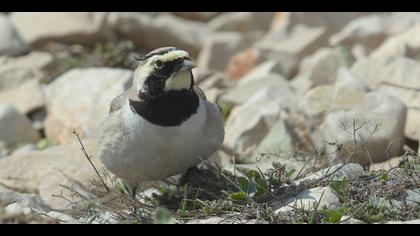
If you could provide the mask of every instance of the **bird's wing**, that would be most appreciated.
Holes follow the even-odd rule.
[[[199,95],[202,100],[208,102],[208,101],[205,94],[198,86],[194,86],[194,91]],[[222,108],[217,104],[213,104],[217,106],[220,113],[222,113]]]
[[[122,106],[127,99],[132,97],[134,92],[134,90],[132,87],[123,93],[114,98],[111,103],[110,106],[109,114],[113,113],[121,109]]]
[[[207,99],[204,92],[197,86],[193,86],[195,87],[193,88],[195,92],[199,95],[202,100],[207,101]]]

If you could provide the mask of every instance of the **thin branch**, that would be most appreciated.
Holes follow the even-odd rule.
[[[76,136],[78,140],[82,150],[85,156],[96,173],[100,179],[101,181],[108,193],[110,193],[110,190],[104,181],[102,177],[97,169],[91,160],[91,156],[89,156],[82,142],[80,137],[80,133],[75,129],[73,129],[72,133]]]

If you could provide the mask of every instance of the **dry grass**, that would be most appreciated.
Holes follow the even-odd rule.
[[[229,175],[213,163],[204,160],[199,167],[192,168],[175,181],[171,179],[167,179],[153,185],[158,193],[148,197],[133,197],[127,194],[126,187],[108,174],[105,169],[100,172],[93,166],[94,175],[89,183],[85,186],[73,181],[71,186],[62,186],[73,193],[73,198],[67,199],[72,205],[71,214],[76,218],[83,217],[90,222],[100,218],[105,211],[116,217],[117,222],[124,223],[186,223],[192,220],[204,219],[213,216],[218,216],[223,218],[229,223],[252,221],[258,223],[340,223],[341,216],[348,215],[369,223],[393,220],[408,220],[420,218],[420,211],[419,206],[403,203],[397,211],[395,207],[385,204],[396,199],[403,199],[406,190],[420,188],[420,163],[418,154],[407,152],[401,157],[400,165],[387,171],[366,172],[351,179],[344,178],[338,179],[333,177],[339,170],[352,161],[353,156],[366,146],[369,141],[359,142],[355,139],[354,147],[349,152],[347,159],[335,170],[317,180],[303,181],[297,184],[297,177],[302,177],[313,169],[313,165],[318,162],[320,158],[325,158],[325,153],[319,152],[317,147],[311,152],[306,154],[306,162],[295,178],[290,177],[292,173],[286,170],[285,166],[279,163],[273,163],[273,167],[265,173],[243,169],[236,169],[244,176],[238,177]],[[340,201],[341,208],[333,210],[315,208],[311,210],[297,209],[285,213],[275,214],[272,208],[273,202],[284,202],[305,190],[322,186],[329,186],[335,190]],[[353,135],[357,136],[357,130],[361,128],[354,125]],[[150,186],[140,186],[140,191],[146,189]],[[106,219],[98,222],[106,223],[110,220]],[[378,202],[374,199],[380,199],[386,202]]]

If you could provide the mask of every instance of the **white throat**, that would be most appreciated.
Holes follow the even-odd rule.
[[[191,86],[191,73],[189,70],[185,70],[177,73],[173,76],[170,78],[166,80],[164,89],[165,91],[176,90],[189,89]]]

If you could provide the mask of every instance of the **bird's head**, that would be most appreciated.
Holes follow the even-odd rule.
[[[142,58],[134,58],[139,61],[139,64],[134,75],[133,85],[136,89],[140,96],[147,96],[149,98],[159,97],[169,92],[174,91],[188,90],[193,88],[194,82],[191,69],[195,68],[187,51],[174,47],[162,47],[164,48],[159,48],[150,52]]]

